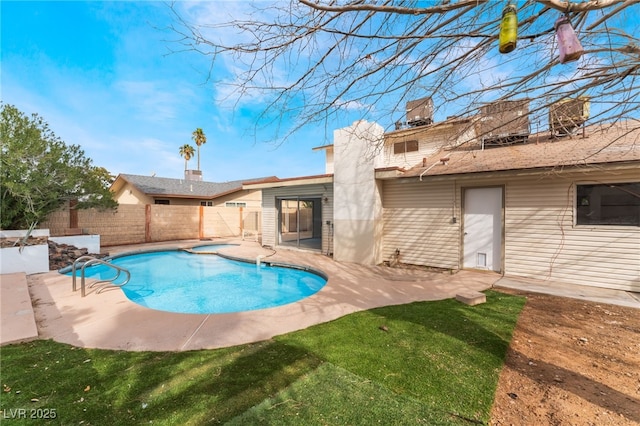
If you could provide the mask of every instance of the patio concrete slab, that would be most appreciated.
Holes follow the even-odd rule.
[[[580,299],[594,302],[638,308],[640,308],[640,294],[626,291],[587,286],[576,284],[511,277],[504,277],[496,282],[496,286],[526,291]]]
[[[0,345],[32,340],[38,338],[38,332],[36,324],[31,300],[28,289],[26,273],[13,273],[0,275]]]

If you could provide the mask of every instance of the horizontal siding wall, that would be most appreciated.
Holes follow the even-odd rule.
[[[388,261],[394,259],[396,249],[400,250],[399,261],[403,263],[451,269],[459,269],[460,237],[460,230],[458,208],[459,204],[455,199],[456,192],[453,182],[443,182],[435,183],[404,180],[383,181],[383,260]],[[457,223],[451,223],[454,216],[458,218]]]
[[[549,176],[545,178],[517,178],[507,182],[506,197],[505,274],[511,275],[627,290],[640,291],[640,228],[631,226],[574,226],[575,196],[575,183],[640,181],[640,174],[636,171],[610,173],[593,171],[586,180],[584,175]]]
[[[462,122],[454,125],[455,129],[451,125],[439,126],[420,126],[398,132],[394,132],[386,135],[383,150],[383,162],[385,167],[393,166],[404,167],[412,167],[422,162],[423,158],[427,158],[428,163],[438,162],[439,158],[433,158],[433,154],[439,152],[443,147],[450,146],[457,146],[458,144],[466,142],[475,138],[475,131],[469,123]],[[399,154],[394,154],[394,143],[418,140],[418,150]]]
[[[277,244],[278,231],[276,198],[282,197],[309,196],[315,196],[328,199],[322,202],[322,253],[333,253],[332,225],[327,225],[327,221],[333,224],[333,188],[332,184],[315,184],[313,185],[301,185],[297,186],[263,189],[262,196],[262,244],[265,246],[275,247]]]
[[[461,249],[461,193],[463,188],[505,185],[505,213],[504,274],[510,276],[548,280],[640,292],[640,228],[632,226],[574,226],[575,196],[575,184],[640,181],[640,173],[636,170],[610,172],[590,170],[588,174],[576,173],[551,174],[544,176],[511,176],[484,178],[477,176],[442,181],[392,180],[383,182],[384,227],[383,232],[383,260],[392,260],[397,247],[401,251],[400,261],[405,263],[456,269],[460,267],[459,260]],[[457,224],[450,223],[454,214],[457,219]]]
[[[275,193],[274,189],[263,189],[262,198],[262,245],[275,248],[277,239],[277,211],[275,199]]]

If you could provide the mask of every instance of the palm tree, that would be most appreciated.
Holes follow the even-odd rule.
[[[185,172],[187,169],[187,162],[193,157],[194,153],[194,149],[191,145],[187,144],[184,145],[179,148],[179,154],[185,158]]]
[[[195,142],[197,146],[197,167],[199,171],[200,169],[200,146],[206,143],[207,139],[206,136],[203,131],[202,128],[197,128],[192,134],[192,138]]]

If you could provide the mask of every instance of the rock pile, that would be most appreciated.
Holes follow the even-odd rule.
[[[98,258],[106,257],[106,255],[88,253],[87,248],[78,248],[72,245],[62,244],[49,240],[48,239],[49,255],[49,270],[58,270],[70,265],[78,258],[85,255],[89,255]]]

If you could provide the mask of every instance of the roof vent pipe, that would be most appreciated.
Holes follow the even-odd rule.
[[[434,167],[440,163],[440,160],[434,163],[422,172],[419,177],[419,181],[420,181],[424,180],[422,179],[425,174]]]

